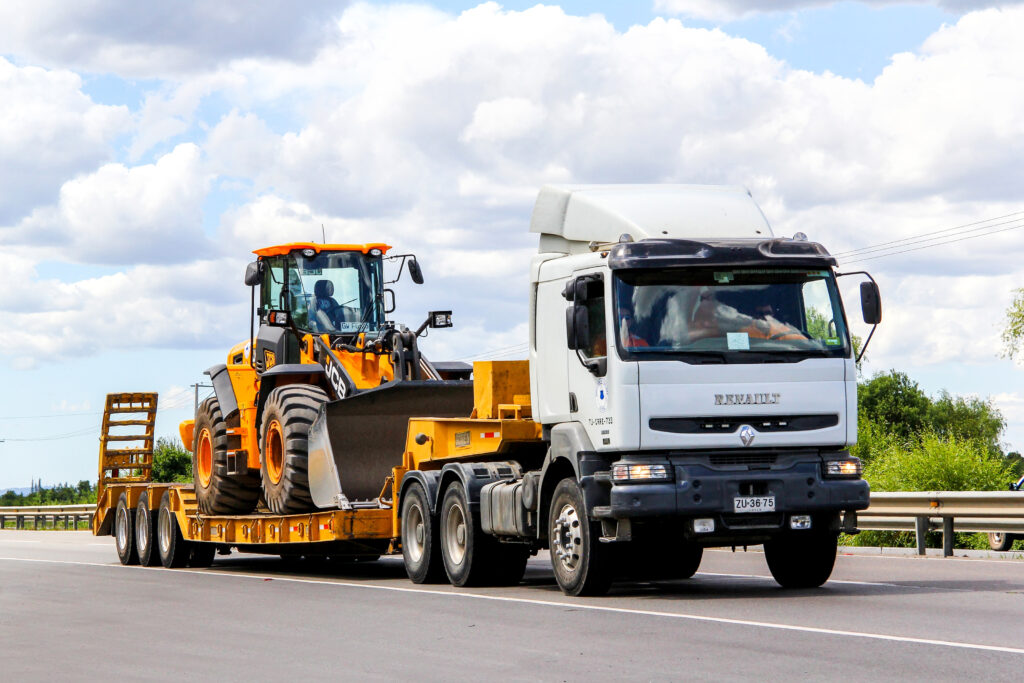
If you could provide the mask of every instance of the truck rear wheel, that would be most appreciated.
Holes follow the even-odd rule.
[[[402,554],[406,571],[410,579],[416,584],[439,583],[445,576],[435,519],[431,515],[426,493],[421,485],[413,484],[408,487],[403,495],[401,511]]]
[[[259,480],[255,473],[237,474],[228,474],[228,437],[227,430],[218,401],[214,396],[203,401],[196,414],[195,433],[193,448],[193,468],[196,497],[200,511],[207,515],[247,514],[255,508],[260,494]]]
[[[493,569],[496,559],[495,539],[486,536],[479,528],[479,523],[473,517],[465,490],[461,483],[453,483],[446,490],[442,502],[440,514],[440,542],[445,571],[451,584],[457,586],[468,586],[485,584],[493,580]]]
[[[1016,539],[1015,535],[1002,532],[987,533],[990,549],[994,551],[1006,551],[1010,550],[1013,544]]]
[[[309,430],[322,404],[328,401],[326,393],[317,386],[293,384],[275,388],[269,395],[264,408],[261,430],[261,469],[263,493],[268,508],[276,514],[290,514],[315,509],[309,489],[308,468],[308,444]]]
[[[180,568],[186,566],[190,556],[192,544],[184,539],[180,531],[176,517],[170,506],[170,491],[165,491],[160,504],[157,521],[157,545],[161,564],[166,568]]]
[[[135,511],[128,506],[126,493],[121,493],[115,511],[114,532],[117,554],[122,565],[134,565],[139,563],[135,539]]]
[[[813,533],[786,535],[764,543],[764,552],[767,563],[773,577],[784,588],[814,588],[826,583],[832,572],[837,554],[837,535],[829,532]]]
[[[556,581],[565,594],[574,596],[583,595],[600,595],[606,593],[610,586],[612,578],[611,556],[607,547],[599,542],[600,530],[598,525],[589,521],[586,511],[583,495],[579,485],[573,478],[565,478],[555,488],[549,512],[548,534],[551,559]]]
[[[156,515],[149,508],[148,491],[141,494],[135,513],[135,541],[140,565],[151,567],[160,564],[159,554],[156,549]]]

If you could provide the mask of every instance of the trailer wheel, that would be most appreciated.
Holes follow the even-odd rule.
[[[186,565],[190,557],[192,544],[184,539],[180,531],[176,517],[170,506],[170,491],[165,491],[160,504],[157,521],[157,543],[161,564],[166,568],[180,568]]]
[[[117,554],[122,565],[135,565],[139,563],[139,559],[135,543],[135,511],[129,508],[126,493],[122,493],[119,498],[115,512],[114,531]]]
[[[148,491],[146,491],[141,494],[135,513],[135,542],[140,565],[151,567],[160,564],[160,560],[156,545],[156,515],[149,508]]]
[[[327,394],[317,386],[293,384],[275,388],[268,397],[264,409],[261,430],[261,471],[263,492],[268,508],[276,514],[291,514],[315,509],[309,489],[308,468],[308,439],[310,426],[316,417],[321,405],[328,400]]]
[[[1015,535],[1002,532],[987,533],[989,545],[991,550],[1001,552],[1010,550],[1015,540],[1016,540]]]
[[[256,506],[260,492],[258,475],[254,472],[243,474],[228,474],[228,434],[219,403],[215,396],[202,401],[196,415],[193,449],[193,468],[196,498],[200,511],[209,515],[246,514],[253,511]]]
[[[579,485],[573,478],[565,478],[556,486],[549,511],[548,536],[552,564],[556,580],[563,592],[569,596],[606,594],[612,579],[612,559],[609,548],[599,542],[600,527],[588,520],[583,495]]]
[[[479,529],[479,520],[474,518],[468,502],[466,491],[461,483],[455,482],[447,488],[443,497],[440,514],[440,542],[445,571],[451,584],[455,586],[476,586],[494,582],[501,557],[496,539],[486,535]]]
[[[188,562],[188,566],[196,568],[203,568],[210,567],[213,563],[217,548],[216,544],[212,543],[192,543],[191,551]]]
[[[765,542],[764,547],[765,558],[772,575],[783,588],[814,588],[826,583],[832,572],[837,554],[837,535],[829,532],[818,533],[805,534],[790,534]]]
[[[422,486],[418,484],[411,484],[403,495],[401,511],[402,552],[406,572],[413,582],[419,584],[440,582],[444,577],[444,571],[435,519],[432,517],[426,494]]]

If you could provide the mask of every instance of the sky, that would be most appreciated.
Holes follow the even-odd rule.
[[[172,436],[193,411],[195,384],[249,333],[249,295],[242,278],[253,248],[290,241],[385,242],[419,257],[426,283],[397,282],[397,320],[416,327],[431,309],[453,309],[455,328],[433,331],[421,346],[434,361],[525,357],[528,259],[537,245],[527,226],[537,188],[546,183],[703,183],[747,186],[779,236],[803,232],[838,256],[841,270],[870,270],[882,290],[884,316],[868,350],[864,376],[898,368],[927,390],[992,399],[1007,420],[1006,447],[1024,449],[1024,369],[1001,356],[1000,329],[1014,289],[1023,285],[1024,196],[1019,165],[1024,147],[1024,4],[971,1],[837,3],[826,0],[695,0],[383,3],[312,0],[303,4],[179,2],[165,7],[105,0],[69,5],[51,0],[8,0],[0,5],[0,479],[0,489],[94,478],[104,394],[122,391],[159,391],[158,436]],[[854,334],[869,331],[859,320],[855,278],[843,287]]]

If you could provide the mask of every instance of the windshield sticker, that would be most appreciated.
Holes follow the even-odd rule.
[[[727,345],[729,350],[749,350],[749,335],[745,332],[729,332],[727,335]]]
[[[714,279],[717,283],[722,284],[726,284],[732,282],[734,278],[734,274],[731,272],[714,272]]]
[[[842,344],[841,340],[835,337],[832,337],[824,339],[824,343],[827,345],[838,346]]]
[[[310,268],[301,268],[302,275],[313,276],[322,276],[322,268]]]

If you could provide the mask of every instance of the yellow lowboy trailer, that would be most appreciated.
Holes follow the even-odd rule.
[[[471,468],[501,469],[492,462],[513,454],[544,454],[540,425],[530,419],[528,364],[524,361],[475,363],[474,412],[466,418],[411,418],[400,465],[393,468],[376,499],[351,501],[346,509],[321,510],[289,515],[274,514],[262,507],[247,515],[205,515],[199,510],[193,485],[152,481],[154,430],[157,399],[156,393],[112,394],[107,396],[100,441],[98,499],[93,528],[94,535],[113,535],[121,563],[164,567],[210,566],[218,550],[365,560],[402,551],[402,495],[410,495],[416,503],[424,491],[435,492],[467,473],[484,482]],[[443,578],[442,555],[429,520],[438,514],[436,501],[427,502],[405,538],[434,560],[429,579]],[[532,547],[515,543],[515,559],[524,562]],[[507,564],[509,554],[498,547],[495,557]],[[128,427],[142,427],[142,432],[122,433]],[[463,538],[469,518],[462,520]],[[122,449],[111,445],[130,444]]]

